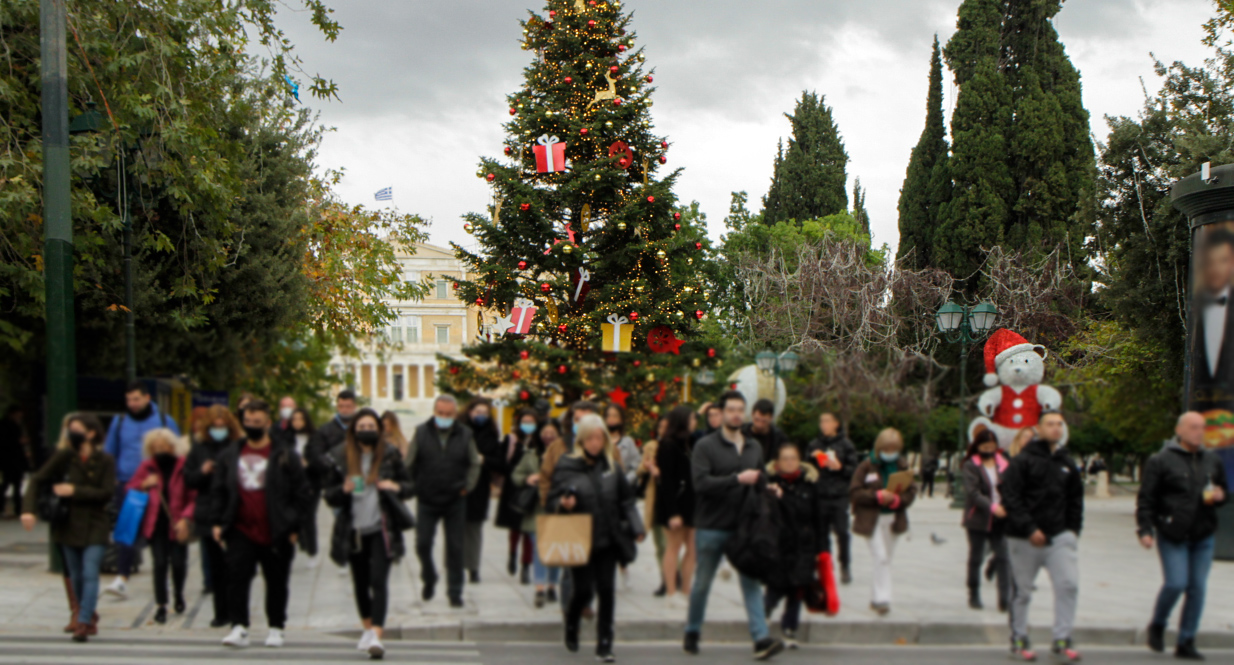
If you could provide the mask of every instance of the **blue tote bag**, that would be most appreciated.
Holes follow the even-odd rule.
[[[137,490],[129,490],[126,495],[113,531],[113,542],[129,546],[133,545],[137,538],[149,500],[148,493]]]

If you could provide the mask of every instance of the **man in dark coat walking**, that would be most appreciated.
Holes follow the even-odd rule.
[[[837,542],[842,584],[848,584],[852,582],[851,563],[850,487],[853,474],[860,461],[854,445],[841,431],[839,419],[832,413],[824,412],[819,417],[820,435],[808,444],[806,460],[819,470],[818,493],[823,519],[829,528],[821,534],[825,544],[824,550],[830,551],[830,535],[834,533]]]

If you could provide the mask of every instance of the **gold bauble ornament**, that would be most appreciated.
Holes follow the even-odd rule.
[[[691,265],[694,263],[694,259],[692,258],[688,258],[687,260],[687,264],[690,265]]]
[[[643,293],[645,289],[644,285],[640,284],[635,287],[636,292],[641,294],[642,293]]]
[[[692,366],[697,368],[701,366],[701,360],[698,358],[694,358],[692,361]]]
[[[476,172],[476,176],[481,179],[485,178],[486,174],[485,171],[481,170]]]
[[[652,373],[648,373],[646,377],[646,381],[650,383],[655,381],[655,375]]]
[[[675,313],[675,317],[678,319],[683,319],[684,317],[684,312],[680,310],[679,310]]]
[[[590,61],[585,63],[585,68],[589,69],[592,68],[592,64]]]
[[[465,224],[464,223],[463,229],[466,233],[470,234],[474,234],[474,229],[472,225],[469,223]]]
[[[617,225],[618,230],[621,231],[625,231],[627,228],[627,224],[624,222],[619,222]]]
[[[715,362],[716,367],[722,367],[724,363],[722,359],[717,359]]]
[[[594,178],[596,181],[600,181],[601,179],[601,175],[597,173],[594,177]]]
[[[656,254],[657,258],[662,260],[666,259],[667,253],[663,250],[659,250]]]
[[[612,121],[606,121],[605,124],[606,128],[610,128],[610,130],[613,126],[613,125]]]
[[[565,244],[563,247],[563,253],[567,254],[567,255],[572,253],[573,251],[573,246],[569,244]]]
[[[548,366],[547,362],[540,362],[538,365],[538,369],[541,371],[547,371],[548,367]]]
[[[687,286],[683,288],[683,292],[687,295],[691,294],[694,290],[693,287]]]

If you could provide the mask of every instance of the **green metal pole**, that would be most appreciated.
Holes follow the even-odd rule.
[[[966,381],[967,347],[970,340],[968,323],[967,319],[968,313],[966,309],[965,319],[961,327],[960,392],[958,427],[958,452],[961,456],[966,447],[965,442],[966,437],[965,408],[967,397]],[[952,508],[963,508],[965,500],[962,479],[958,469],[954,469],[952,484]],[[950,463],[955,464],[955,456]]]
[[[46,304],[47,372],[46,444],[53,445],[59,438],[60,424],[64,416],[76,408],[75,324],[74,320],[72,223],[71,219],[67,90],[66,20],[65,0],[40,0],[41,84],[43,156],[44,273]],[[58,551],[51,549],[51,567],[58,571]]]

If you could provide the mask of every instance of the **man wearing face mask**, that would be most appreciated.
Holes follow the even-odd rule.
[[[184,467],[185,483],[189,489],[197,492],[195,504],[194,521],[197,527],[197,533],[204,536],[200,540],[203,561],[209,566],[211,572],[213,616],[210,626],[215,629],[229,625],[228,616],[227,594],[228,588],[226,559],[220,543],[209,537],[213,522],[212,484],[220,457],[230,447],[239,443],[244,437],[244,433],[232,412],[224,405],[216,404],[208,408],[205,418],[207,424],[206,435],[189,450]]]
[[[480,475],[482,462],[470,429],[456,420],[459,409],[457,401],[451,394],[438,395],[434,403],[434,417],[417,427],[408,449],[407,461],[412,482],[412,492],[417,498],[416,549],[421,568],[422,598],[426,602],[434,598],[438,575],[432,556],[434,540],[439,522],[445,524],[447,593],[452,608],[463,608],[464,533],[466,518],[467,496],[475,487]]]
[[[321,501],[324,484],[329,473],[328,463],[325,457],[327,453],[345,442],[348,429],[358,409],[356,394],[351,389],[344,389],[338,393],[336,400],[336,415],[314,431],[305,447],[302,463],[306,466],[311,493],[310,508],[311,513],[306,519],[306,527],[302,544],[310,556],[309,565],[314,568],[317,562],[318,540],[316,517]],[[291,445],[295,447],[295,433],[290,424],[294,409],[287,418],[289,430],[291,434]]]
[[[272,440],[275,446],[288,445],[295,445],[295,433],[291,423],[292,417],[297,407],[295,399],[290,396],[284,396],[279,401],[277,420],[273,425],[270,432]]]
[[[115,507],[123,504],[127,484],[143,461],[144,438],[148,432],[161,428],[168,428],[178,437],[179,431],[174,420],[161,413],[158,407],[152,400],[147,386],[142,381],[134,381],[128,385],[125,394],[126,412],[112,420],[104,444],[104,452],[114,457],[116,469]],[[107,594],[121,598],[127,598],[127,582],[137,556],[144,544],[140,538],[130,546],[115,544],[116,554],[117,578],[104,590]]]
[[[1066,451],[1065,420],[1060,412],[1049,411],[1043,413],[1037,426],[1037,435],[1009,464],[999,487],[1004,508],[1010,565],[1014,582],[1014,594],[1010,609],[1012,656],[1029,662],[1037,658],[1028,640],[1028,615],[1036,577],[1043,566],[1048,570],[1053,589],[1055,612],[1051,653],[1061,662],[1077,662],[1082,656],[1071,644],[1078,596],[1078,538],[1082,527],[1084,504],[1084,487],[1079,469]]]
[[[289,591],[290,566],[303,521],[309,513],[310,491],[303,464],[291,447],[273,448],[269,434],[271,422],[268,405],[256,399],[245,406],[243,426],[246,441],[229,449],[219,458],[212,487],[213,520],[212,538],[225,545],[229,587],[228,591],[229,615],[232,629],[222,643],[240,649],[249,645],[249,612],[251,583],[260,566],[266,591],[265,604],[269,628],[265,646],[275,648],[283,646]]]

